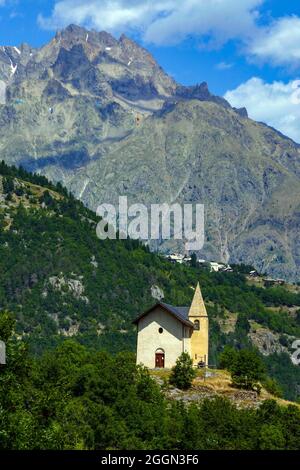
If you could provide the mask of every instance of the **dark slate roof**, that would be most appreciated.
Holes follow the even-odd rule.
[[[177,307],[161,302],[161,305],[165,306],[168,309],[176,316],[179,316],[180,318],[185,320],[189,320],[188,318],[189,308],[187,307]]]
[[[180,321],[188,326],[193,327],[195,326],[193,324],[188,318],[189,307],[177,307],[161,302],[159,302],[153,306],[145,312],[141,314],[135,319],[133,323],[138,323],[138,321],[152,311],[157,307],[160,306],[164,309],[170,313]]]

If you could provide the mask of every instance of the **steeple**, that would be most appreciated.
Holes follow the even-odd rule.
[[[207,313],[205,305],[203,299],[201,291],[199,282],[198,281],[195,291],[192,303],[189,312],[189,317],[199,317],[199,316],[203,317],[207,317]]]
[[[191,356],[193,360],[193,364],[196,365],[200,362],[202,362],[208,365],[209,339],[209,320],[204,302],[201,291],[199,282],[196,287],[194,295],[189,312],[188,316],[190,321],[194,324],[194,328],[191,335],[190,340],[191,352]]]

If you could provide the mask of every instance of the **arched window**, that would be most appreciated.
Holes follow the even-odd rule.
[[[195,320],[194,323],[194,330],[200,330],[200,324],[199,320]]]

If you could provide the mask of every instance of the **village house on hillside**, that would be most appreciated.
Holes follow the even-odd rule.
[[[177,359],[183,352],[187,352],[191,357],[195,366],[199,364],[203,365],[208,365],[208,353],[209,321],[199,284],[198,282],[194,295],[192,303],[190,307],[177,307],[161,302],[159,302],[145,312],[139,315],[134,322],[137,326],[137,364],[142,364],[149,368],[172,368],[175,364]]]

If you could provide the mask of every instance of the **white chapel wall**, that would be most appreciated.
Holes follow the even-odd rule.
[[[139,321],[138,328],[137,351],[137,364],[141,363],[150,368],[155,368],[155,353],[157,349],[163,349],[165,353],[165,368],[170,368],[174,366],[177,359],[184,350],[185,349],[189,353],[190,343],[189,339],[183,339],[184,331],[185,326],[178,320],[160,307],[158,307],[148,314]],[[159,334],[159,328],[163,328],[163,333]]]

